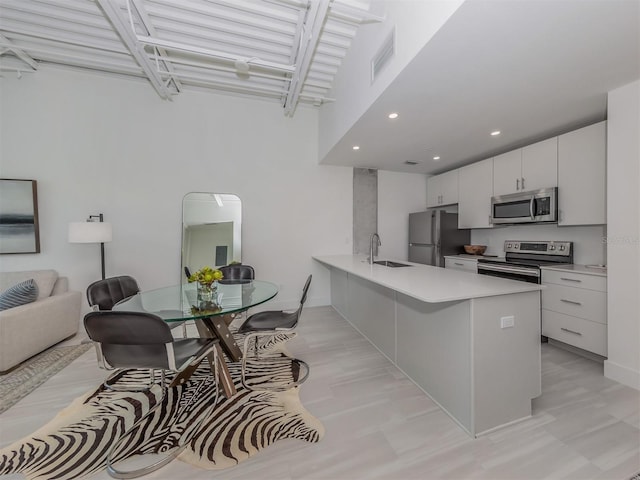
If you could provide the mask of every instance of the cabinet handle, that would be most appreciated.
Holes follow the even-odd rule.
[[[460,263],[454,262],[455,265],[460,266],[464,266],[464,264]]]
[[[561,326],[561,330],[567,332],[567,333],[571,333],[580,336],[582,336],[582,333],[578,332],[562,327]]]
[[[520,179],[516,179],[516,190],[519,190],[520,188]]]
[[[525,180],[523,176],[521,179],[521,186],[524,191],[525,188]]]
[[[568,304],[579,305],[577,306],[583,305],[581,304],[583,303],[570,300],[564,299],[560,299],[561,302],[570,303]]]
[[[559,279],[566,281],[574,282],[579,283],[583,282],[582,281],[582,280],[570,278],[566,278],[562,277]]]

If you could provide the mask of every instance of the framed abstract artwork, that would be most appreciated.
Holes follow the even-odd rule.
[[[0,179],[0,254],[40,253],[37,195],[37,184],[36,180]]]

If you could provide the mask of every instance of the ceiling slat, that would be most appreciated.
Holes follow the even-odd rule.
[[[32,58],[34,65],[51,64],[131,76],[148,80],[161,97],[168,99],[186,88],[203,88],[241,95],[253,95],[280,102],[293,115],[297,102],[319,104],[333,100],[328,97],[335,76],[361,23],[378,19],[368,12],[370,0],[0,0],[0,49],[3,60],[10,59],[8,69],[20,70],[16,50]],[[133,15],[129,22],[128,7]]]

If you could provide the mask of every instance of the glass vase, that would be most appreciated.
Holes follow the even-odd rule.
[[[217,282],[211,283],[198,283],[198,300],[201,302],[205,302],[209,303],[214,301],[217,291]]]

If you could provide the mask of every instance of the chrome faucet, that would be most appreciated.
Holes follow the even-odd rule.
[[[368,259],[367,259],[369,264],[373,264],[375,255],[374,254],[374,250],[377,255],[377,247],[381,245],[381,241],[379,236],[378,233],[374,233],[371,235],[370,242],[370,250]],[[374,249],[374,240],[375,238],[377,241]]]

